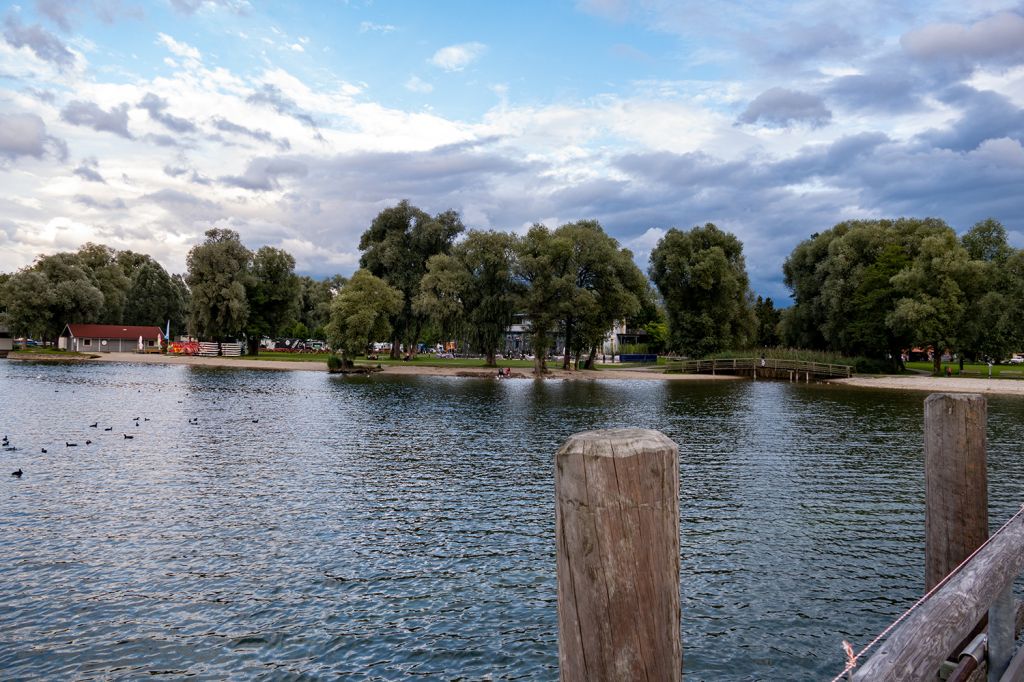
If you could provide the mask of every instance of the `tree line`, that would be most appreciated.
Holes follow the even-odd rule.
[[[782,271],[794,305],[782,310],[751,291],[740,240],[710,223],[687,230],[669,229],[651,252],[647,275],[597,221],[582,220],[551,228],[538,223],[523,234],[466,229],[456,211],[430,214],[405,201],[381,211],[360,238],[360,268],[349,278],[336,275],[319,281],[295,274],[295,259],[284,250],[266,247],[250,251],[233,230],[213,229],[187,254],[188,273],[171,275],[149,256],[88,243],[77,251],[44,256],[17,273],[0,275],[0,306],[14,332],[54,340],[67,321],[173,326],[205,339],[245,338],[254,354],[262,336],[324,337],[348,362],[375,341],[390,340],[392,356],[414,351],[422,340],[461,339],[493,365],[514,319],[525,323],[540,372],[557,336],[564,344],[563,366],[591,366],[607,332],[617,320],[663,339],[666,350],[697,357],[723,351],[786,345],[867,357],[895,369],[901,365],[903,351],[915,345],[954,350],[964,357],[1004,357],[1024,342],[1024,252],[1008,245],[1005,227],[991,219],[978,223],[960,238],[939,218],[848,221],[800,242],[786,260]]]

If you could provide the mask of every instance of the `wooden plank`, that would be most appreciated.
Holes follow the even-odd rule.
[[[556,454],[556,525],[560,679],[565,680],[681,680],[682,662],[679,591],[679,489],[678,446],[657,430],[616,429],[573,434]]]
[[[932,680],[943,661],[984,616],[991,603],[1010,586],[1024,568],[1024,515],[1017,515],[963,568],[951,578],[942,588],[920,606],[891,634],[878,651],[860,668],[855,671],[852,679],[857,682]]]

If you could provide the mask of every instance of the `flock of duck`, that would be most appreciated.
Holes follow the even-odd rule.
[[[13,452],[20,451],[18,447],[12,444],[8,436],[5,434],[0,442],[0,447],[6,452]],[[151,420],[147,417],[134,417],[132,420],[135,427],[139,427],[140,421],[147,422]],[[12,471],[10,475],[20,479],[24,475],[24,471],[19,467],[16,471]],[[67,440],[64,440],[65,448],[78,447],[80,443]],[[126,432],[122,432],[123,440],[135,439],[135,435]],[[188,419],[190,425],[198,425],[199,421],[198,417]],[[99,428],[99,422],[97,421],[88,425],[89,428]],[[104,432],[113,431],[113,426],[106,426],[102,428]],[[85,439],[83,445],[88,446],[93,444],[93,440]],[[40,447],[41,454],[45,454],[49,452],[46,447]]]

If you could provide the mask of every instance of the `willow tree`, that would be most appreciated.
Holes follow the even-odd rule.
[[[487,366],[495,366],[497,352],[516,311],[518,287],[513,270],[517,238],[509,233],[474,231],[468,233],[466,239],[454,246],[451,253],[432,256],[427,264],[427,271],[421,281],[421,291],[414,300],[414,311],[428,315],[442,333],[448,337],[459,336],[466,338],[472,347],[485,355]]]
[[[370,343],[376,340],[388,338],[392,331],[390,320],[402,308],[402,293],[365,269],[359,269],[348,281],[334,298],[331,304],[330,318],[326,328],[327,339],[334,350],[341,353],[343,366],[351,366],[353,357],[366,351]]]
[[[192,248],[187,256],[188,274],[186,279],[191,295],[190,314],[192,326],[198,336],[220,340],[227,338],[237,338],[243,334],[250,312],[247,291],[252,279],[251,267],[252,253],[241,243],[238,233],[232,230],[215,228],[207,231],[205,242]]]
[[[652,250],[650,258],[650,276],[663,298],[668,318],[671,346],[682,352],[699,356],[730,348],[742,348],[753,341],[756,323],[752,312],[752,299],[741,243],[734,235],[724,232],[711,223],[685,231],[671,228]]]
[[[363,253],[359,265],[398,290],[402,297],[402,307],[391,317],[392,335],[392,358],[398,358],[400,344],[404,342],[412,352],[426,317],[414,310],[413,301],[420,291],[420,282],[426,272],[427,264],[431,256],[449,252],[455,237],[465,229],[457,212],[448,210],[433,217],[403,199],[398,205],[381,211],[361,237],[359,247]]]

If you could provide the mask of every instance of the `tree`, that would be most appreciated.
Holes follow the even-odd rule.
[[[957,347],[967,305],[965,284],[981,274],[977,261],[971,261],[965,249],[960,248],[952,229],[928,237],[921,242],[920,250],[910,267],[903,269],[891,279],[901,296],[896,302],[895,308],[887,317],[887,322],[893,329],[905,333],[917,344],[931,344],[933,349],[933,370],[936,375],[941,374],[941,357],[944,349]]]
[[[403,199],[398,205],[381,211],[361,237],[359,247],[363,252],[359,265],[401,292],[403,299],[402,308],[390,320],[393,329],[392,358],[398,357],[400,343],[404,342],[411,352],[414,348],[425,318],[413,310],[413,300],[420,290],[420,282],[426,271],[426,264],[431,256],[449,252],[454,239],[464,228],[458,214],[453,211],[447,211],[432,217]]]
[[[128,293],[124,311],[124,323],[132,325],[153,325],[163,328],[166,322],[170,322],[174,329],[180,332],[183,328],[186,311],[186,303],[180,289],[161,265],[150,257],[146,256],[140,258],[131,270]]]
[[[207,231],[205,242],[192,248],[187,256],[188,272],[186,281],[191,293],[190,320],[198,336],[220,340],[227,338],[236,338],[242,335],[249,317],[249,306],[247,293],[252,277],[250,270],[252,254],[240,241],[239,234],[231,230],[215,228]]]
[[[429,316],[437,326],[441,334],[450,339],[462,331],[472,347],[485,354],[487,366],[495,366],[496,353],[516,309],[518,284],[513,277],[516,239],[511,233],[470,231],[465,240],[455,245],[451,254],[438,254],[431,257],[427,265],[427,271],[421,281],[421,291],[414,300],[414,311]]]
[[[77,254],[80,263],[85,270],[94,286],[100,290],[103,295],[103,303],[100,311],[92,321],[103,324],[122,324],[125,308],[128,298],[130,282],[117,259],[118,252],[110,247],[89,242],[82,246]]]
[[[304,338],[308,335],[318,339],[324,339],[326,335],[325,328],[330,316],[330,305],[333,298],[344,285],[347,280],[340,275],[336,275],[319,281],[307,276],[300,277],[301,291],[301,297],[298,321],[306,331],[301,334],[292,333],[288,335],[297,338]]]
[[[764,298],[758,295],[754,305],[754,315],[756,320],[755,345],[759,347],[771,347],[778,346],[780,342],[778,330],[782,312],[774,308],[774,301],[770,297]]]
[[[386,338],[393,332],[389,320],[401,310],[403,303],[401,292],[364,269],[359,269],[341,290],[332,302],[330,318],[327,328],[328,341],[335,350],[341,352],[344,366],[352,366],[352,358],[365,351],[373,340]]]
[[[534,354],[534,373],[541,374],[546,372],[546,357],[552,341],[552,334],[559,318],[565,285],[557,266],[557,259],[553,257],[556,250],[552,234],[545,225],[535,224],[520,241],[515,271],[516,277],[522,282],[521,295],[518,308],[525,314]]]
[[[65,252],[39,258],[35,264],[12,275],[5,285],[4,292],[10,324],[15,335],[36,336],[55,343],[66,323],[93,322],[102,310],[104,297],[102,292],[95,286],[77,254]]]
[[[651,252],[650,276],[665,301],[672,348],[688,354],[705,355],[728,347],[744,347],[752,341],[755,323],[751,307],[751,295],[740,240],[709,223],[702,227],[695,227],[688,231],[671,228]]]
[[[260,340],[263,336],[276,336],[289,324],[296,320],[301,302],[301,284],[294,272],[295,259],[285,251],[267,246],[260,248],[252,258],[251,271],[246,290],[249,307],[249,313],[246,329],[249,354],[258,355]]]

